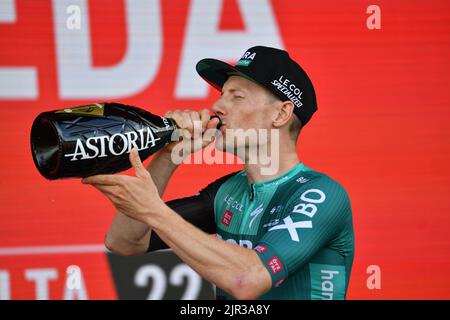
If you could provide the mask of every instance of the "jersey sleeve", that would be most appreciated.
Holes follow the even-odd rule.
[[[222,177],[211,183],[195,195],[173,200],[166,202],[167,205],[181,216],[187,221],[205,232],[212,234],[216,232],[214,216],[214,199],[217,192],[221,185],[237,172],[232,173]],[[152,231],[147,252],[150,252],[163,249],[167,249],[168,245],[158,236],[156,232]]]
[[[350,203],[346,191],[336,182],[327,177],[320,177],[296,190],[289,198],[277,224],[269,227],[254,249],[271,275],[273,287],[277,287],[289,277],[311,260],[314,255],[337,235],[344,227],[347,219],[351,219]]]

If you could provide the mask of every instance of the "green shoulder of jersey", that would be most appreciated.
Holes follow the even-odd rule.
[[[272,289],[261,297],[261,299],[345,299],[354,255],[354,238],[351,205],[346,191],[340,184],[326,175],[313,170],[301,163],[280,177],[259,183],[249,184],[244,170],[240,171],[223,183],[219,189],[214,200],[214,208],[217,237],[232,243],[255,250],[272,278]],[[217,298],[233,298],[217,288]]]

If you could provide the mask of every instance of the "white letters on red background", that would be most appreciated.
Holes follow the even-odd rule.
[[[59,275],[57,268],[32,268],[24,270],[24,277],[27,282],[33,283],[34,287],[34,299],[39,300],[49,300],[51,295],[50,283],[54,281],[61,281]],[[88,300],[88,294],[83,274],[80,267],[72,265],[67,268],[64,283],[62,295],[58,297],[64,300]],[[7,270],[0,270],[0,300],[9,300],[13,298],[11,294],[11,281],[10,272]]]
[[[89,28],[89,14],[86,0],[53,0],[54,24],[58,71],[59,93],[61,99],[69,99],[86,98],[90,99],[101,98],[115,98],[131,96],[137,94],[149,85],[153,80],[160,67],[162,48],[161,14],[159,0],[129,0],[125,1],[126,15],[126,22],[127,46],[123,60],[115,66],[109,67],[92,67],[92,61],[91,44]],[[81,28],[77,30],[72,30],[66,27],[67,14],[65,9],[71,5],[78,5],[81,9]]]
[[[0,99],[16,99],[25,100],[38,98],[38,90],[37,71],[35,67],[29,66],[9,66],[0,68]],[[17,17],[15,4],[15,0],[4,0],[0,2],[0,24],[12,24],[17,21]]]
[[[58,94],[60,99],[109,99],[130,97],[143,91],[153,83],[160,68],[163,54],[163,40],[161,3],[157,0],[125,0],[125,12],[127,44],[123,59],[114,66],[93,66],[92,47],[87,0],[52,0],[53,24],[55,43]],[[281,37],[269,0],[239,0],[238,4],[245,26],[245,31],[222,31],[218,29],[224,0],[192,0],[182,45],[181,54],[174,95],[175,98],[205,98],[208,94],[209,86],[196,74],[195,65],[198,60],[207,57],[213,57],[227,61],[236,61],[248,47],[258,44],[283,48]],[[34,100],[39,98],[38,75],[37,68],[33,66],[2,66],[0,70],[0,99]],[[0,23],[15,23],[18,19],[14,0],[0,1]],[[74,6],[78,8],[80,28],[69,28],[66,20],[70,18],[67,9]]]
[[[35,283],[35,292],[36,300],[49,300],[49,287],[48,285],[50,281],[55,280],[58,278],[57,269],[51,268],[47,268],[45,269],[31,269],[25,271],[25,277],[27,280]]]
[[[208,94],[209,86],[196,74],[195,65],[201,58],[214,58],[227,61],[236,61],[249,48],[256,45],[262,45],[283,48],[281,36],[269,0],[238,0],[240,11],[245,24],[245,31],[219,31],[218,28],[223,0],[193,0],[191,4],[191,10],[189,14],[188,24],[185,34],[184,45],[182,49],[181,61],[178,74],[175,94],[176,98],[205,98]]]

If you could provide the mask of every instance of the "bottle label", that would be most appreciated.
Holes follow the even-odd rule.
[[[84,115],[103,116],[104,114],[104,104],[102,103],[95,103],[97,104],[93,104],[75,107],[56,111],[55,113],[62,113],[77,114]]]
[[[126,153],[129,153],[132,148],[135,147],[140,151],[155,147],[161,138],[157,137],[151,129],[148,126],[147,128],[143,128],[136,131],[130,131],[122,133],[115,133],[111,135],[107,135],[90,137],[88,139],[78,138],[75,142],[75,148],[73,152],[65,154],[64,157],[70,158],[70,161],[87,160],[97,158],[106,157],[111,155],[115,156],[119,156]]]

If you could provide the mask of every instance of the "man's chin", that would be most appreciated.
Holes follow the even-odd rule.
[[[231,154],[237,157],[239,153],[238,150],[241,150],[241,154],[244,150],[246,146],[242,146],[242,148],[240,148],[231,142],[228,146],[226,139],[223,139],[223,136],[221,136],[216,138],[215,143],[215,149],[221,152]]]

